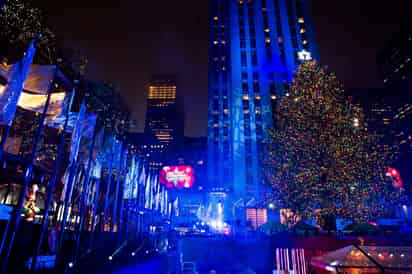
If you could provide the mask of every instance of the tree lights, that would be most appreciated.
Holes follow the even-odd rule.
[[[376,138],[366,129],[362,110],[352,104],[345,98],[343,89],[333,73],[328,72],[313,61],[303,63],[298,69],[296,76],[290,88],[289,95],[282,98],[277,109],[277,126],[271,133],[271,139],[267,146],[269,157],[265,167],[266,176],[274,191],[267,197],[268,201],[275,204],[277,208],[288,208],[301,215],[308,217],[314,216],[314,212],[359,221],[366,221],[372,218],[390,214],[394,205],[401,203],[402,197],[401,191],[393,186],[385,176],[388,167],[393,157],[379,146]]]

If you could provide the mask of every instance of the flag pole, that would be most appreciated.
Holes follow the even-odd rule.
[[[77,144],[72,148],[70,159],[69,168],[69,176],[68,181],[66,185],[65,198],[63,212],[63,218],[60,225],[59,246],[59,259],[62,259],[61,256],[63,249],[64,236],[66,227],[67,220],[69,213],[69,208],[71,201],[72,196],[75,177],[79,165],[78,154],[78,146],[80,142],[82,135],[82,126],[84,117],[80,116],[85,114],[85,103],[83,98],[79,111],[75,127],[73,128],[72,138],[71,142],[73,147],[73,140],[76,140]]]
[[[112,221],[110,224],[110,229],[113,233],[114,231],[114,226],[116,222],[118,226],[117,214],[118,204],[119,189],[120,187],[120,182],[123,171],[123,165],[122,167],[123,162],[123,158],[127,153],[123,151],[123,147],[124,145],[122,141],[120,149],[121,153],[119,161],[117,168],[117,176],[116,181],[115,192],[114,203],[112,213]]]
[[[122,230],[123,224],[123,217],[124,199],[124,192],[125,182],[127,171],[127,166],[123,169],[124,174],[122,182],[122,190],[120,193],[120,198],[121,196],[120,203],[120,207],[118,223],[118,229],[119,233],[122,233],[123,229]],[[125,155],[127,160],[128,154],[128,150],[126,149]],[[126,162],[127,164],[127,161]]]
[[[75,261],[77,257],[79,247],[80,243],[81,233],[85,216],[85,202],[86,196],[89,190],[90,173],[91,169],[93,155],[96,139],[98,132],[97,130],[94,131],[92,143],[89,150],[89,155],[87,165],[84,182],[84,188],[81,196],[80,215],[80,220],[76,238],[76,243],[73,261]]]
[[[96,222],[95,224],[99,199],[100,187],[101,178],[97,178],[96,181],[96,191],[95,189],[96,194],[94,198],[94,203],[92,216],[91,231],[90,239],[89,244],[89,249],[92,249],[94,238],[95,228]],[[105,150],[105,145],[104,147],[106,136],[105,131],[103,131],[103,139],[102,144],[104,152]],[[101,177],[103,172],[103,169],[101,169],[100,172],[102,174],[98,175]],[[100,222],[102,221],[101,219]]]
[[[97,177],[96,182],[96,191],[95,189],[96,194],[94,198],[94,203],[92,217],[90,241],[89,242],[89,248],[91,251],[93,244],[94,239],[95,227],[96,223],[95,222],[98,204],[99,198],[100,187],[100,183],[101,179]]]
[[[35,272],[37,265],[37,260],[39,255],[43,240],[47,230],[48,224],[49,211],[53,200],[53,195],[60,167],[60,164],[62,160],[63,155],[63,151],[68,123],[70,114],[70,105],[66,115],[66,117],[62,132],[61,132],[57,154],[57,155],[51,178],[49,183],[45,205],[44,214],[42,221],[42,227],[40,236],[37,245],[32,261],[31,270]],[[72,93],[73,91],[72,98],[73,98],[75,91],[74,87]]]
[[[103,231],[105,230],[105,226],[106,224],[108,211],[110,196],[110,190],[112,178],[113,166],[114,152],[114,148],[116,140],[115,140],[112,145],[110,155],[109,172],[108,177],[106,190],[105,197],[104,209],[103,222]],[[109,226],[109,230],[110,232],[110,228]],[[113,220],[110,221],[113,222]]]
[[[25,199],[25,195],[33,172],[33,167],[36,153],[40,143],[45,122],[52,92],[51,88],[57,73],[57,67],[51,80],[50,80],[46,102],[41,117],[39,126],[36,133],[33,148],[26,169],[25,169],[23,185],[22,185],[19,197],[18,202],[13,213],[11,220],[12,221],[7,224],[11,223],[11,231],[10,238],[8,243],[5,247],[6,238],[10,227],[8,224],[3,234],[2,244],[0,248],[0,252],[4,253],[4,259],[2,262],[2,269],[1,273],[4,274],[6,271],[9,256],[13,245],[14,239],[18,229],[20,223],[23,204]]]
[[[75,174],[77,169],[77,161],[75,160],[70,164],[69,171],[69,176],[66,188],[64,205],[63,210],[63,217],[60,225],[59,246],[59,253],[63,252],[62,251],[62,248],[65,230],[66,222],[67,224],[68,210],[71,199]]]

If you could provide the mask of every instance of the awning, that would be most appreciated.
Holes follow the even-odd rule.
[[[412,247],[375,246],[361,246],[351,245],[332,252],[327,253],[321,256],[313,258],[311,261],[312,266],[334,273],[339,271],[358,270],[363,270],[363,273],[378,273],[382,271],[386,273],[410,273],[412,270]]]

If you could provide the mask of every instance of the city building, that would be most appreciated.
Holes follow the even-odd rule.
[[[302,60],[318,59],[317,47],[309,13],[309,1],[297,0],[214,0],[210,2],[209,69],[209,107],[208,130],[208,179],[218,189],[225,189],[232,194],[233,204],[256,204],[259,200],[259,191],[262,180],[259,175],[262,146],[268,131],[273,125],[273,110],[276,105],[276,100],[287,93],[287,87],[292,79],[297,66]],[[247,215],[243,212],[243,218]]]
[[[411,91],[412,69],[412,20],[410,20],[403,25],[398,33],[394,34],[382,51],[378,54],[377,59],[380,74],[386,87],[402,89]]]
[[[399,98],[398,94],[389,93],[386,88],[358,88],[356,89],[349,89],[346,93],[352,103],[362,108],[365,120],[366,121],[368,130],[373,134],[377,135],[382,145],[386,147],[392,146],[395,137],[394,136],[393,126],[394,122],[394,114],[398,104]]]
[[[183,118],[180,105],[178,101],[177,90],[177,84],[176,77],[172,75],[154,75],[150,81],[148,88],[147,107],[146,114],[145,129],[144,133],[145,137],[145,141],[142,149],[149,161],[149,169],[158,170],[169,161],[171,161],[176,157],[176,153],[181,149],[183,138]]]
[[[406,23],[402,25],[399,32],[394,34],[381,52],[377,55],[377,63],[387,92],[397,99],[392,102],[386,102],[387,105],[391,105],[393,111],[391,125],[391,132],[393,135],[393,145],[399,149],[399,157],[396,166],[400,172],[406,189],[409,194],[412,193],[411,189],[412,183],[412,173],[409,167],[412,162],[412,20],[409,19]]]

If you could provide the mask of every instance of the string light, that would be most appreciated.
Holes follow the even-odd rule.
[[[266,163],[266,177],[273,187],[273,191],[267,195],[267,201],[274,203],[276,208],[289,208],[300,216],[317,217],[319,225],[325,225],[323,215],[330,215],[359,222],[366,222],[372,218],[389,215],[405,197],[398,189],[394,188],[385,175],[387,169],[394,157],[393,151],[384,151],[377,138],[366,130],[358,131],[353,128],[361,128],[364,115],[361,109],[353,104],[346,98],[343,87],[334,74],[327,71],[314,61],[309,61],[301,64],[291,85],[279,102],[276,127],[271,133],[271,140],[267,145],[269,159]]]

